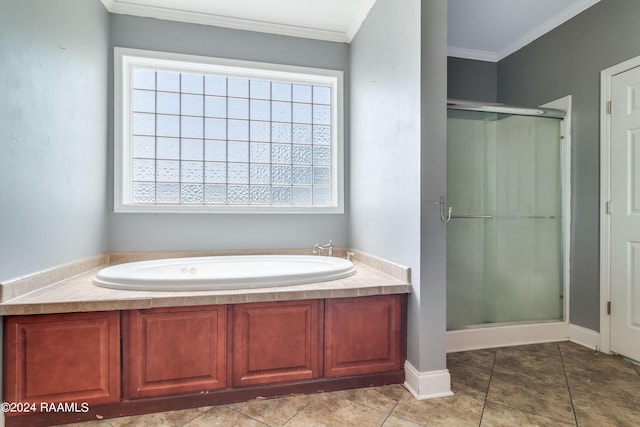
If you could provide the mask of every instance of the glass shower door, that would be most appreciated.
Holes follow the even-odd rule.
[[[447,320],[449,329],[485,324],[552,320],[562,318],[562,200],[560,119],[450,110],[448,120],[448,166],[447,187],[448,205],[452,207],[452,218],[447,227]]]

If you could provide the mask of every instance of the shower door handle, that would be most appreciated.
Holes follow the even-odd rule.
[[[491,219],[495,218],[491,215],[462,215],[458,216],[451,216],[452,219]]]
[[[440,216],[442,221],[448,224],[451,220],[452,208],[451,206],[445,208],[446,204],[445,196],[441,196],[439,201],[440,207]],[[447,211],[445,215],[445,210]]]

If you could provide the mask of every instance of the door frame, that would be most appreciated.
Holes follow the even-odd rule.
[[[600,110],[600,350],[605,353],[611,353],[611,325],[610,316],[607,312],[607,305],[610,300],[611,290],[610,278],[611,274],[610,256],[611,236],[611,216],[607,211],[607,205],[611,200],[611,116],[608,107],[612,97],[611,93],[612,77],[640,66],[640,56],[625,61],[601,71]]]
[[[561,130],[561,188],[562,218],[561,233],[563,288],[563,321],[569,329],[569,337],[580,332],[571,330],[570,316],[571,260],[571,244],[572,212],[571,208],[572,192],[571,178],[572,172],[572,113],[572,95],[568,95],[544,104],[540,107],[554,108],[564,110],[566,114],[562,121]]]

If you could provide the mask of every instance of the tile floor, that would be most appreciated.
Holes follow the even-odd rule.
[[[240,403],[74,424],[79,427],[164,426],[305,426],[382,426],[386,427],[433,426],[640,426],[640,368],[619,357],[604,355],[568,342],[563,342],[448,354],[448,365],[452,378],[453,397],[416,401],[401,385],[395,385],[309,395],[299,395]]]

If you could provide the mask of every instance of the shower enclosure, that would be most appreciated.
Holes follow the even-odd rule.
[[[447,325],[449,330],[489,325],[563,320],[563,239],[562,118],[564,113],[557,110],[521,109],[499,106],[460,105],[451,103],[448,110],[447,163],[447,199],[441,201],[441,215],[447,226]]]

